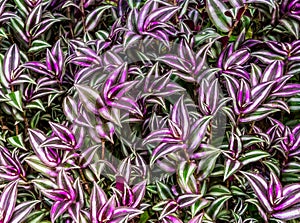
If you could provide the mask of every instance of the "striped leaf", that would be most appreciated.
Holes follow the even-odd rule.
[[[105,5],[97,8],[88,14],[88,15],[85,21],[85,26],[87,31],[92,31],[98,25],[103,14],[106,10],[112,7],[111,5]]]
[[[23,139],[23,135],[21,132],[21,134],[7,138],[8,143],[14,147],[19,148],[26,150],[27,150],[24,144]]]
[[[242,164],[245,165],[249,164],[250,163],[258,161],[266,157],[269,157],[270,155],[269,153],[261,150],[254,150],[250,151],[246,153],[239,159]]]
[[[224,2],[223,0],[207,0],[206,3],[206,9],[209,16],[211,20],[216,27],[223,32],[229,32],[232,25],[232,18],[229,17],[225,15],[225,13],[228,9],[228,8]]]
[[[17,45],[15,44],[13,44],[8,50],[4,56],[3,65],[2,70],[3,68],[3,73],[5,77],[8,82],[11,82],[13,78],[13,71],[17,69],[19,67],[20,63],[20,53]]]
[[[43,40],[34,40],[32,43],[31,48],[27,51],[30,53],[39,53],[44,50],[52,46],[45,41]]]
[[[21,91],[14,91],[16,92],[12,92],[6,95],[10,100],[6,102],[6,103],[22,112],[23,112],[23,110],[22,95]]]

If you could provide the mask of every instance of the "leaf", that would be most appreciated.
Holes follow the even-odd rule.
[[[85,22],[85,26],[87,31],[91,31],[98,25],[103,14],[106,10],[112,7],[111,5],[102,5],[104,6],[100,6],[91,12],[90,12],[86,18]]]
[[[216,197],[219,197],[229,195],[231,195],[231,193],[229,189],[222,185],[218,184],[219,185],[215,185],[209,188],[209,193],[206,194],[209,195]]]
[[[17,45],[15,44],[13,44],[8,50],[4,56],[3,65],[2,70],[3,68],[3,73],[7,81],[10,82],[12,81],[13,74],[14,70],[15,70],[19,67],[20,63],[20,53]]]
[[[52,46],[45,41],[43,40],[34,40],[32,43],[32,44],[29,50],[27,51],[30,53],[39,53],[44,50]]]
[[[8,143],[10,143],[13,147],[20,148],[26,150],[27,150],[24,144],[23,139],[23,133],[21,133],[21,134],[7,138]]]
[[[161,199],[164,200],[172,198],[174,198],[174,196],[171,191],[167,185],[159,181],[157,181],[156,184],[158,194]]]
[[[25,160],[29,166],[35,170],[36,171],[48,177],[55,177],[59,174],[56,171],[42,163],[38,157],[36,156],[30,156],[25,159]]]
[[[224,196],[220,197],[212,202],[207,211],[207,214],[212,217],[212,219],[216,220],[217,218],[217,216],[222,209],[226,201],[230,199],[232,196],[228,195],[230,196],[226,195],[228,196]]]
[[[188,148],[189,152],[191,152],[198,148],[200,144],[204,136],[205,136],[208,125],[212,119],[214,117],[212,116],[204,116],[195,122],[191,128],[191,132],[189,137],[188,140]]]
[[[216,148],[215,147],[203,144],[201,147],[203,150],[202,152],[196,153],[190,158],[199,159],[200,161],[197,168],[198,178],[198,180],[202,181],[203,180],[208,177],[215,167],[216,161],[219,156],[221,152],[221,150]]]
[[[57,218],[66,212],[67,208],[71,205],[71,201],[58,201],[56,202],[52,205],[50,213],[51,221],[51,222],[55,222]]]
[[[44,107],[42,102],[41,99],[36,99],[32,101],[26,105],[26,108],[29,109],[36,109],[41,110],[45,112],[46,112],[45,107]]]
[[[100,145],[97,145],[90,147],[83,151],[80,156],[79,161],[79,162],[82,167],[82,168],[86,168],[89,164],[90,165],[93,160],[94,157],[96,153],[101,147]]]
[[[37,200],[33,201],[31,201],[23,202],[17,206],[16,205],[15,210],[11,218],[10,223],[19,223],[25,220],[27,217],[31,212],[37,203],[41,202]]]
[[[104,191],[100,188],[98,184],[94,182],[94,186],[90,197],[91,213],[91,221],[93,222],[97,222],[98,220],[98,210],[103,207],[105,203],[107,203],[108,200],[106,195]]]
[[[240,117],[240,122],[243,123],[247,123],[255,121],[259,121],[269,116],[271,114],[280,111],[279,109],[275,109],[265,108],[261,107],[263,108],[258,108],[252,113],[248,114],[245,116],[241,118]]]
[[[262,176],[255,174],[250,173],[241,171],[241,172],[247,179],[252,188],[260,201],[261,204],[265,207],[268,212],[272,212],[273,209],[272,208],[269,201],[267,196],[268,192],[268,188],[267,184],[265,180]]]
[[[196,203],[194,203],[191,207],[192,216],[194,216],[198,213],[203,209],[207,207],[211,204],[212,201],[205,199],[201,198],[200,200],[196,201]]]
[[[45,32],[55,23],[60,21],[59,19],[55,19],[49,18],[50,19],[45,19],[41,21],[41,22],[36,25],[31,29],[31,33],[33,38],[37,38],[37,37]]]
[[[5,102],[8,104],[22,112],[23,112],[22,99],[22,94],[20,90],[14,92],[12,92],[6,95],[10,100],[11,101]]]
[[[76,140],[74,134],[65,126],[57,123],[51,122],[49,122],[51,128],[54,134],[55,135],[61,139],[62,141],[67,143],[74,147],[75,147],[76,143]]]
[[[226,163],[225,164],[225,168],[223,180],[224,182],[229,177],[235,173],[236,173],[236,172],[241,166],[241,162],[237,160],[235,160],[227,159]]]
[[[36,188],[42,192],[43,194],[43,191],[51,189],[55,189],[58,188],[57,184],[53,182],[54,181],[46,178],[40,178],[38,179],[33,179],[32,182]]]
[[[1,194],[0,201],[0,205],[2,212],[3,210],[3,215],[2,219],[3,223],[9,223],[14,211],[17,198],[17,193],[18,189],[17,189],[19,181],[18,180],[9,183],[6,185]]]
[[[28,41],[29,41],[27,36],[24,32],[23,29],[24,31],[24,23],[22,19],[18,17],[17,17],[10,19],[12,29],[14,30],[14,33],[17,33],[19,38],[17,39],[22,42],[28,43]]]
[[[229,17],[225,15],[225,13],[228,9],[228,8],[225,3],[221,0],[207,0],[206,3],[206,10],[211,20],[217,28],[221,30],[223,32],[229,32],[230,29],[232,25],[232,19]]]
[[[26,220],[27,223],[43,223],[41,222],[47,223],[44,221],[42,221],[47,214],[46,212],[48,212],[44,209],[36,211],[35,211],[29,214],[29,215]],[[50,223],[49,221],[48,223]]]
[[[270,174],[270,181],[268,187],[268,191],[269,199],[272,205],[276,201],[282,197],[283,191],[282,185],[278,177],[272,172]]]
[[[279,20],[281,21],[280,22],[286,30],[290,33],[295,36],[296,39],[299,39],[299,22],[291,18],[286,19],[284,18]]]
[[[42,15],[42,4],[37,4],[39,5],[35,6],[29,14],[26,21],[25,26],[25,30],[27,37],[31,37],[31,32],[32,28],[40,22]]]
[[[185,150],[186,149],[186,145],[184,144],[173,145],[169,145],[166,143],[162,143],[153,151],[152,156],[150,162],[150,166],[153,166],[156,160],[166,155],[171,154],[177,152],[181,150]]]
[[[172,214],[173,213],[178,209],[178,205],[176,201],[170,200],[165,206],[163,209],[160,213],[160,215],[159,220],[160,220],[167,216],[168,215]]]
[[[265,70],[262,76],[261,82],[265,82],[272,81],[283,76],[284,68],[284,63],[283,61],[279,61],[277,60],[268,65],[268,66]]]
[[[179,196],[177,199],[177,203],[178,203],[180,208],[183,208],[188,207],[192,205],[199,200],[202,196],[198,194],[186,194]]]
[[[192,181],[195,180],[194,173],[196,169],[197,168],[195,164],[186,162],[181,162],[178,168],[178,174],[177,172],[178,178],[178,183],[182,189],[188,192],[193,193],[191,192],[196,192],[196,190],[192,190],[195,186],[192,184],[196,183]],[[191,184],[193,185],[191,189]]]
[[[274,217],[278,219],[280,219],[286,221],[294,219],[298,219],[300,216],[300,211],[298,207],[296,208],[292,208],[285,210],[277,212],[271,215]]]
[[[103,105],[103,102],[98,92],[91,88],[87,86],[75,85],[74,85],[79,95],[80,100],[86,108],[89,111],[95,114],[99,114],[98,107],[99,105]]]
[[[202,223],[203,219],[203,215],[205,214],[201,213],[200,214],[191,219],[188,223]]]
[[[246,165],[250,163],[258,161],[266,157],[269,157],[270,155],[269,153],[261,150],[253,150],[251,151],[250,151],[241,156],[240,159],[239,159],[242,164],[242,165]]]

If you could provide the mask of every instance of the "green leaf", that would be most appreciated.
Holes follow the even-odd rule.
[[[210,187],[208,195],[214,196],[215,197],[219,197],[229,195],[231,195],[231,191],[229,189],[222,185],[218,184],[219,185],[215,185],[211,187]]]
[[[0,37],[8,39],[8,37],[6,33],[6,31],[3,26],[2,28],[1,26],[0,31]]]
[[[224,181],[229,177],[235,173],[241,166],[241,164],[238,160],[234,160],[228,159],[227,160],[225,164],[225,168],[223,181]]]
[[[241,156],[239,160],[241,161],[243,165],[245,165],[249,163],[255,162],[264,158],[270,156],[270,154],[264,151],[260,150],[254,150],[246,153],[242,156]]]
[[[30,214],[27,218],[26,222],[29,223],[41,223],[44,218],[47,214],[48,210],[44,209],[36,211],[35,211]]]
[[[161,199],[163,200],[171,198],[175,198],[174,197],[169,187],[165,184],[161,182],[158,181],[156,182],[158,194]]]
[[[212,217],[213,220],[216,220],[216,218],[219,213],[222,209],[226,201],[230,199],[233,196],[227,196],[229,195],[225,196],[224,196],[217,199],[213,201],[213,202],[210,206],[207,211],[207,214]]]
[[[288,32],[296,37],[296,39],[299,39],[299,22],[293,19],[289,18],[285,19],[281,19],[280,21],[283,26]]]
[[[191,206],[191,210],[192,216],[193,217],[203,209],[207,207],[211,204],[211,201],[205,199],[201,199],[195,203]]]
[[[22,96],[21,91],[14,91],[16,92],[12,92],[6,95],[10,100],[7,102],[6,103],[22,112],[23,112],[22,101]]]
[[[23,135],[21,132],[21,134],[7,138],[8,143],[14,147],[19,148],[26,150],[28,150],[25,147],[25,146],[23,142]]]
[[[42,192],[43,191],[49,189],[56,189],[57,187],[58,186],[54,182],[49,179],[45,178],[38,178],[40,179],[35,179],[31,181],[36,188]]]
[[[200,161],[197,168],[198,174],[198,180],[202,180],[201,181],[208,177],[209,175],[213,170],[215,166],[216,161],[219,156],[221,152],[221,150],[209,145],[202,145],[203,151],[201,152],[200,153],[199,157]]]
[[[225,4],[223,0],[207,0],[206,3],[206,10],[211,20],[216,27],[223,32],[229,32],[232,25],[232,18],[229,17],[225,15],[225,13],[228,9],[227,5]]]
[[[281,110],[277,109],[264,108],[263,107],[261,108],[256,109],[256,111],[250,114],[248,114],[242,117],[240,120],[241,123],[247,123],[255,121],[259,121],[265,118],[273,113],[280,111]]]
[[[39,99],[37,99],[30,102],[30,103],[26,105],[26,108],[33,109],[38,109],[44,111],[46,111],[41,100]]]
[[[195,164],[191,164],[186,162],[182,162],[179,166],[178,171],[178,182],[181,188],[186,191],[191,191],[195,193],[196,192],[195,183],[195,178],[193,174],[196,169],[197,168]]]
[[[265,142],[265,140],[260,138],[256,136],[245,135],[241,137],[241,139],[243,143],[243,147],[246,148],[251,146],[255,144]]]
[[[48,177],[56,177],[58,173],[51,168],[47,166],[43,163],[42,163],[38,157],[33,155],[26,158],[25,160],[29,166],[35,170],[36,171]]]
[[[40,117],[41,112],[39,111],[36,113],[35,113],[30,122],[30,127],[34,129],[34,127],[35,129],[38,123],[39,123]]]
[[[269,170],[270,171],[274,172],[277,176],[280,176],[280,173],[281,171],[279,167],[278,162],[277,164],[271,160],[266,160],[261,162],[265,163],[263,164],[266,165]]]
[[[34,40],[32,43],[32,45],[30,49],[27,51],[30,53],[37,53],[46,49],[52,46],[45,41],[41,40]]]

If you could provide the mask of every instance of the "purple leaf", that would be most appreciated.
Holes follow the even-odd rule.
[[[40,22],[42,15],[42,4],[40,4],[35,7],[35,9],[34,7],[28,16],[26,22],[25,26],[25,30],[27,37],[31,37],[31,29]]]
[[[20,63],[20,55],[19,50],[16,44],[13,44],[8,50],[5,55],[3,62],[3,73],[7,81],[10,82],[12,81],[13,72],[19,67]]]
[[[115,209],[115,198],[113,195],[100,209],[98,213],[98,215],[97,217],[100,222],[105,221],[103,222],[110,220],[112,217],[114,213]]]
[[[280,219],[284,221],[286,221],[299,218],[300,216],[299,207],[295,207],[297,208],[293,208],[277,212],[271,215],[274,217],[278,219]]]
[[[147,181],[145,180],[135,185],[132,189],[134,196],[135,200],[133,205],[131,206],[134,208],[138,206],[141,202],[145,195],[146,189],[146,185]]]
[[[272,172],[270,174],[270,181],[268,187],[268,191],[269,199],[272,205],[278,199],[282,197],[282,191],[283,189],[280,181],[276,175]]]
[[[10,220],[10,223],[19,223],[23,221],[29,215],[36,205],[37,204],[41,202],[37,200],[35,201],[31,201],[23,202],[16,206],[13,214]]]
[[[274,61],[266,68],[262,76],[261,82],[266,82],[274,80],[283,76],[284,69],[284,65],[283,61]]]
[[[55,123],[51,122],[49,122],[50,125],[52,129],[54,134],[57,136],[63,141],[69,144],[74,147],[76,146],[76,140],[74,135],[67,127],[60,124]]]
[[[11,182],[6,185],[2,193],[1,192],[0,203],[0,210],[2,214],[2,219],[3,223],[9,223],[14,211],[17,197],[17,189],[19,181],[17,180],[12,182]]]
[[[108,200],[106,195],[104,191],[95,183],[94,182],[94,186],[90,197],[90,202],[91,210],[90,215],[91,213],[91,219],[92,223],[98,223],[98,211],[106,204]]]
[[[54,222],[55,222],[57,218],[64,214],[70,205],[71,205],[72,201],[58,201],[56,202],[52,205],[50,213],[51,221]]]
[[[179,196],[177,199],[177,203],[178,203],[180,208],[183,208],[188,207],[192,205],[199,200],[202,196],[203,195],[195,194],[186,194]]]
[[[265,207],[268,212],[272,212],[273,209],[272,208],[267,196],[268,192],[268,186],[265,180],[262,176],[259,175],[241,171],[241,172],[247,179],[252,188],[263,206]]]

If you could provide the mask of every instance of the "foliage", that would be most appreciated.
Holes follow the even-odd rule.
[[[192,223],[228,222],[235,223],[260,222],[298,222],[300,218],[300,129],[299,102],[300,42],[299,38],[300,4],[299,0],[177,0],[171,1],[145,0],[0,0],[0,181],[0,223],[40,222],[111,223],[131,222]]]

